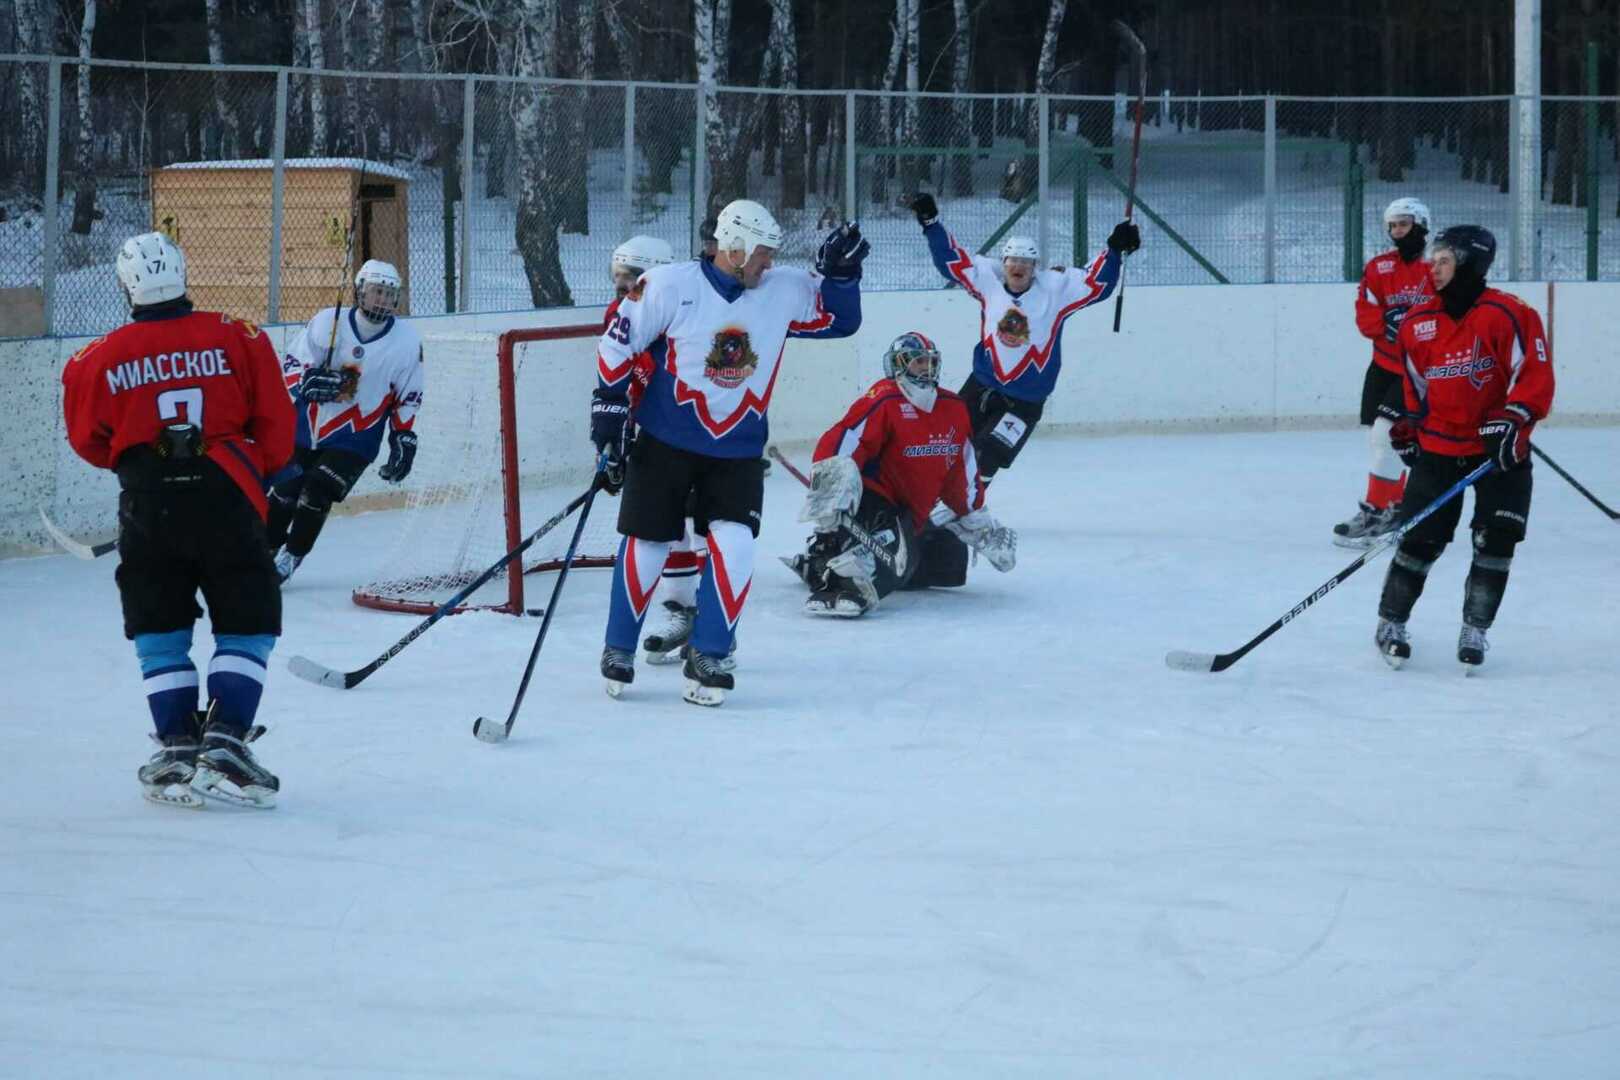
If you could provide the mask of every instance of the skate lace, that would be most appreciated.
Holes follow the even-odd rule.
[[[1465,624],[1461,628],[1458,645],[1459,650],[1464,649],[1473,649],[1483,653],[1489,650],[1489,644],[1486,637],[1486,630]]]
[[[1404,642],[1408,640],[1405,624],[1387,620],[1381,620],[1378,626],[1376,637],[1378,645],[1385,645],[1395,642]]]

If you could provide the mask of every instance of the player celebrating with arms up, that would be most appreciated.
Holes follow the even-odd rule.
[[[1043,412],[1045,399],[1053,392],[1061,367],[1061,333],[1068,316],[1108,298],[1118,283],[1122,256],[1140,249],[1139,229],[1128,220],[1114,226],[1105,248],[1086,269],[1037,270],[1038,251],[1032,239],[1010,236],[1002,247],[1001,264],[963,249],[938,221],[938,207],[932,194],[918,193],[910,204],[925,234],[934,263],[946,280],[964,288],[981,306],[981,338],[974,348],[972,372],[959,391],[973,417],[973,434],[981,476],[987,484],[999,470],[1010,466],[1030,437]]]
[[[968,561],[964,540],[985,554],[1000,571],[1013,569],[1017,535],[997,522],[983,507],[984,486],[978,475],[967,408],[958,394],[939,388],[940,352],[926,336],[913,330],[898,337],[884,354],[887,377],[876,382],[819,441],[814,451],[811,485],[799,519],[817,523],[808,551],[789,563],[813,591],[804,608],[808,614],[853,617],[864,615],[883,596],[898,589],[964,585]],[[942,504],[946,528],[929,528],[936,503]],[[846,514],[871,538],[864,542],[847,527]],[[865,543],[876,541],[889,556],[880,560]]]
[[[1515,548],[1525,537],[1533,485],[1528,443],[1533,426],[1552,408],[1554,369],[1539,314],[1516,297],[1487,287],[1485,279],[1497,249],[1494,236],[1481,226],[1461,225],[1441,231],[1429,248],[1437,297],[1407,313],[1396,342],[1403,360],[1405,402],[1409,415],[1391,427],[1392,444],[1411,469],[1402,504],[1405,513],[1425,506],[1487,459],[1496,465],[1474,484],[1473,558],[1466,584],[1457,657],[1469,670],[1483,663],[1487,635],[1502,601]],[[1461,517],[1463,500],[1455,497],[1404,535],[1387,573],[1380,600],[1375,643],[1390,666],[1398,668],[1412,655],[1405,625],[1432,566],[1452,538]]]
[[[640,628],[671,545],[685,535],[688,494],[694,495],[694,528],[708,537],[709,561],[700,578],[691,644],[684,667],[686,700],[701,705],[720,705],[735,679],[719,666],[730,651],[750,583],[763,497],[761,458],[767,435],[766,413],[788,337],[836,338],[853,334],[860,324],[860,272],[869,246],[852,223],[828,235],[816,257],[817,273],[771,266],[783,232],[773,216],[757,202],[736,199],[718,214],[716,257],[653,269],[629,292],[599,346],[599,385],[592,398],[592,438],[605,462],[606,490],[624,485],[617,528],[623,537],[616,560],[601,671],[610,695],[617,697],[634,678],[634,659]],[[641,432],[632,442],[630,383],[638,354],[652,357],[650,380],[632,415]]]

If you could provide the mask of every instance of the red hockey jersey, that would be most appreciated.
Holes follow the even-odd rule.
[[[1358,291],[1355,309],[1357,329],[1372,342],[1372,363],[1397,374],[1403,371],[1396,344],[1386,340],[1385,313],[1386,309],[1399,309],[1403,314],[1435,297],[1429,261],[1419,259],[1407,262],[1393,249],[1368,260]]]
[[[861,469],[864,486],[908,512],[919,533],[927,525],[932,507],[941,500],[960,517],[983,506],[984,497],[971,438],[971,424],[966,405],[956,393],[939,388],[932,411],[922,411],[905,396],[893,378],[878,380],[818,442],[812,458],[815,462],[839,455],[851,457]]]
[[[1398,343],[1403,362],[1407,410],[1420,416],[1419,443],[1426,450],[1457,457],[1485,452],[1477,430],[1487,415],[1511,402],[1523,406],[1537,422],[1548,414],[1554,397],[1554,375],[1550,352],[1538,312],[1516,297],[1488,288],[1459,321],[1450,318],[1438,298],[1409,312],[1401,327]]]
[[[67,433],[74,450],[94,467],[113,469],[126,449],[154,444],[165,425],[186,421],[201,428],[206,455],[234,479],[263,516],[267,510],[263,479],[286,463],[292,452],[296,419],[293,406],[282,381],[280,362],[266,335],[254,325],[217,313],[199,311],[127,324],[86,346],[69,360],[62,375]]]

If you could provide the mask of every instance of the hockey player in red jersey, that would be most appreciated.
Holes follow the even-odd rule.
[[[867,613],[883,596],[897,589],[963,585],[968,563],[964,541],[986,555],[999,571],[1012,570],[1016,555],[1016,534],[996,521],[984,507],[985,484],[980,478],[969,411],[961,396],[939,387],[940,352],[926,336],[913,330],[896,338],[884,355],[886,377],[875,383],[819,441],[813,453],[811,486],[799,518],[817,525],[806,552],[788,563],[813,591],[804,608],[809,614],[854,617]],[[863,542],[849,526],[851,521],[868,535]],[[880,559],[868,545],[875,542],[887,555]]]
[[[1405,197],[1394,200],[1385,211],[1384,222],[1395,247],[1367,261],[1354,305],[1357,329],[1372,342],[1372,358],[1364,377],[1360,409],[1360,424],[1369,428],[1370,459],[1366,493],[1355,515],[1333,527],[1334,542],[1345,547],[1365,547],[1395,526],[1404,483],[1405,467],[1390,446],[1389,429],[1402,413],[1401,368],[1396,340],[1402,318],[1412,309],[1434,297],[1429,262],[1423,257],[1431,223],[1428,207],[1415,198]]]
[[[125,628],[139,660],[160,750],[137,773],[148,799],[167,805],[199,807],[201,794],[255,806],[271,806],[280,783],[248,749],[270,654],[281,627],[280,589],[266,542],[264,478],[283,465],[292,452],[295,420],[274,348],[255,326],[218,313],[194,311],[186,293],[184,254],[160,232],[126,240],[117,258],[117,277],[131,305],[133,322],[90,344],[70,359],[62,374],[67,435],[74,450],[92,466],[115,471],[120,482],[118,582]],[[209,708],[198,712],[199,677],[190,655],[199,588],[207,603],[216,646],[207,677]]]
[[[1496,466],[1474,484],[1474,511],[1471,521],[1473,557],[1465,589],[1457,657],[1470,670],[1483,662],[1487,635],[1502,600],[1516,545],[1525,538],[1532,488],[1529,440],[1532,429],[1550,410],[1554,394],[1553,364],[1539,314],[1514,296],[1486,287],[1485,278],[1497,248],[1493,235],[1481,226],[1465,225],[1444,229],[1429,247],[1437,297],[1407,313],[1396,342],[1403,365],[1406,416],[1391,429],[1392,445],[1411,468],[1401,510],[1407,514],[1427,505],[1459,479],[1488,459]],[[1447,502],[1403,537],[1383,584],[1375,643],[1391,666],[1399,668],[1412,653],[1405,625],[1430,569],[1451,539],[1462,515],[1462,498]]]

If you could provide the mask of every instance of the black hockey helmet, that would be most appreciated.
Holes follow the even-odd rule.
[[[1430,241],[1430,260],[1437,249],[1444,248],[1452,252],[1456,262],[1457,272],[1483,280],[1493,263],[1497,248],[1496,238],[1488,229],[1478,225],[1454,225],[1442,230]]]

